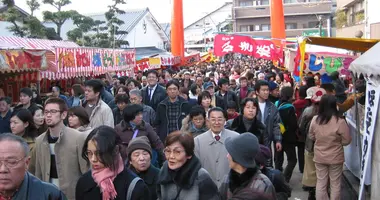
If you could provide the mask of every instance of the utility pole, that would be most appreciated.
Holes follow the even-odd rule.
[[[319,22],[319,36],[322,37],[322,31],[323,23],[323,19],[322,15],[320,15],[318,16]]]

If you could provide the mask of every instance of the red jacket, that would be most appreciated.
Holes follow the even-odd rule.
[[[295,107],[296,111],[297,121],[301,115],[303,110],[308,106],[309,106],[309,100],[305,99],[299,99],[293,102],[293,106]]]

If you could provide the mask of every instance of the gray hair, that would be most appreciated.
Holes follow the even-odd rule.
[[[129,92],[130,97],[132,95],[138,95],[136,96],[142,97],[142,95],[141,91],[137,89],[134,89]]]
[[[0,142],[7,141],[11,141],[18,142],[22,147],[26,158],[29,154],[29,152],[30,150],[28,145],[23,138],[14,134],[10,133],[3,133],[5,134],[0,134]]]

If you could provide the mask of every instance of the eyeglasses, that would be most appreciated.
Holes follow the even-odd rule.
[[[58,110],[45,110],[44,113],[44,115],[53,114],[59,113],[62,111]]]
[[[17,166],[21,160],[22,160],[26,157],[21,157],[23,158],[17,159],[14,158],[10,159],[0,160],[0,168],[3,164],[8,168],[13,168]]]
[[[87,158],[92,158],[95,154],[96,158],[99,158],[100,155],[99,151],[97,151],[93,152],[88,150],[88,151],[85,152],[85,154]]]
[[[224,123],[225,119],[220,118],[216,119],[215,118],[211,118],[210,121],[212,123],[220,122],[218,123]]]
[[[165,147],[164,152],[165,156],[167,157],[171,156],[172,153],[177,157],[181,155],[182,152],[184,152],[184,150],[178,149],[170,150],[172,149],[166,148]]]

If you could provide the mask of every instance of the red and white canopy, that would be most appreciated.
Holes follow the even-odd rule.
[[[8,48],[13,49],[16,47],[20,47],[25,49],[34,50],[49,50],[53,52],[55,47],[59,47],[74,48],[80,47],[80,46],[73,42],[69,41],[46,40],[47,39],[36,39],[28,38],[12,37],[0,36],[0,40],[1,48]]]

